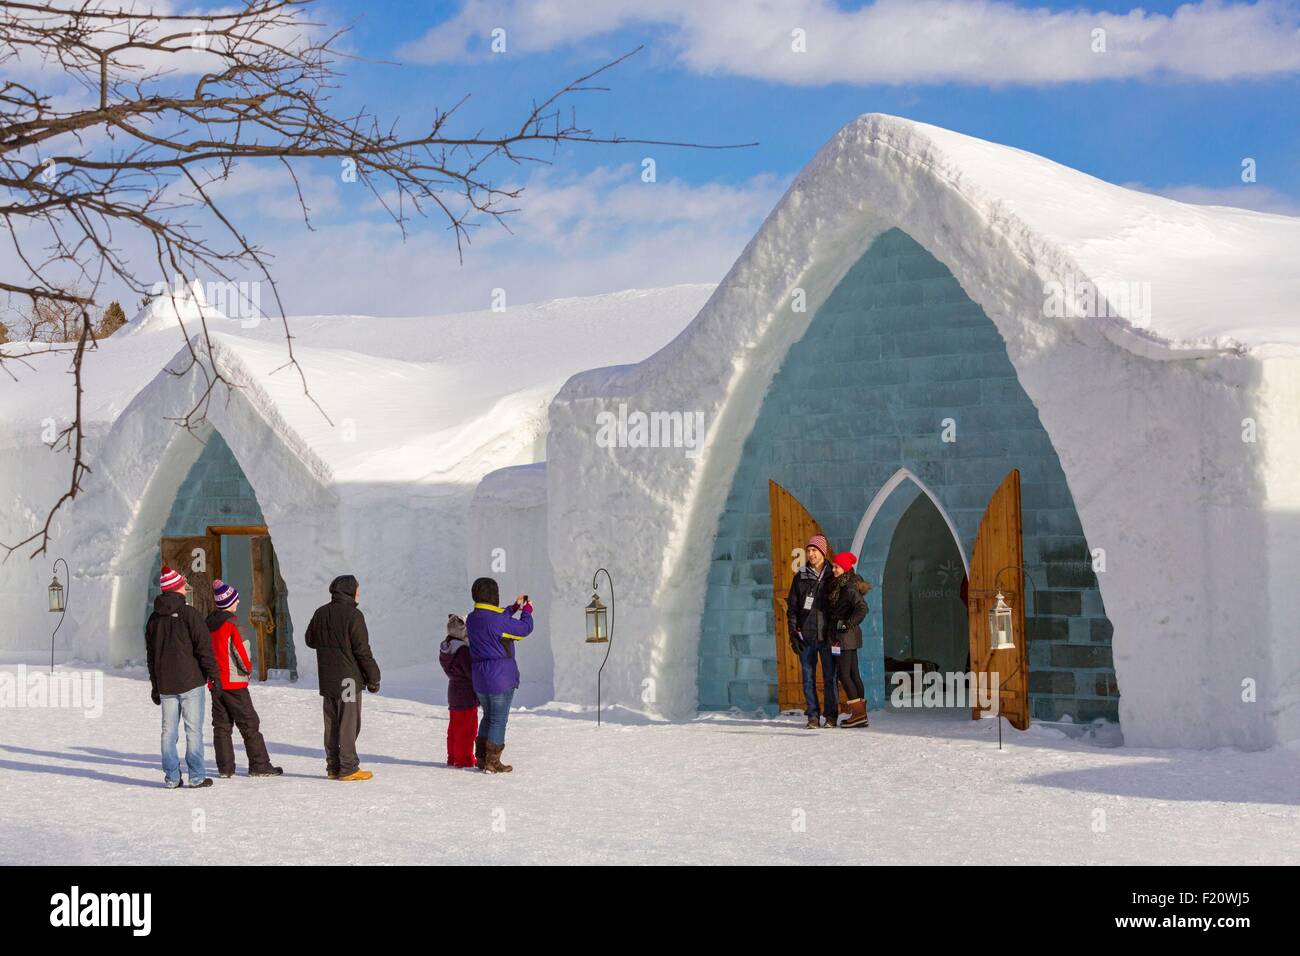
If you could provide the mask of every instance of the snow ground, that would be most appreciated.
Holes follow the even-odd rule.
[[[516,772],[498,777],[444,767],[446,708],[386,694],[366,699],[359,749],[375,780],[346,786],[323,778],[319,698],[310,686],[262,685],[253,690],[273,757],[286,768],[284,778],[219,780],[205,791],[165,791],[157,757],[158,713],[138,672],[105,675],[102,716],[92,719],[73,709],[7,708],[0,724],[0,864],[664,863],[743,864],[931,863],[1294,864],[1300,861],[1300,750],[1285,747],[1261,752],[1098,749],[1044,729],[1009,735],[999,753],[994,725],[944,714],[880,714],[868,730],[810,732],[793,715],[770,720],[715,715],[677,724],[650,724],[630,714],[597,730],[588,711],[562,705],[512,714],[506,757]]]

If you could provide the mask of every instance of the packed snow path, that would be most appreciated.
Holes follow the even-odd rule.
[[[342,784],[324,778],[319,697],[309,686],[254,686],[270,750],[286,776],[266,781],[247,778],[239,744],[240,775],[202,791],[165,791],[157,753],[159,714],[142,679],[107,675],[101,717],[89,718],[77,709],[3,708],[0,719],[0,864],[39,864],[644,863],[992,863],[1294,864],[1300,861],[1300,753],[1290,748],[1262,752],[1101,749],[1043,730],[1009,734],[999,753],[995,725],[935,714],[875,714],[869,730],[806,731],[795,716],[764,720],[717,716],[682,724],[607,723],[597,730],[589,712],[559,710],[512,714],[505,758],[517,768],[511,775],[493,776],[445,767],[446,708],[386,695],[366,697],[360,741],[363,765],[377,774],[372,782]]]

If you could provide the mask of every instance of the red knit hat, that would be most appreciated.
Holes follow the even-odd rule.
[[[849,552],[842,552],[833,557],[833,563],[841,568],[846,572],[851,571],[857,560],[855,556]]]
[[[165,565],[161,568],[160,581],[160,587],[163,592],[182,591],[187,587],[187,582],[183,576],[169,567]]]

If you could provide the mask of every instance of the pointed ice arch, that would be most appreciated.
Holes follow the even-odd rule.
[[[911,483],[932,502],[949,530],[962,560],[964,573],[969,577],[969,560],[956,525],[941,502],[926,484],[906,467],[900,467],[880,489],[869,505],[855,533],[849,550],[855,555],[859,555],[870,531],[883,506],[893,493],[907,482]]]
[[[329,470],[287,423],[248,369],[238,349],[226,347],[220,335],[213,335],[213,358],[233,387],[211,403],[191,431],[171,419],[198,405],[204,386],[202,375],[159,372],[133,399],[113,424],[103,443],[103,460],[96,463],[114,480],[91,483],[83,507],[105,517],[104,527],[120,529],[118,534],[103,533],[84,546],[88,566],[99,568],[108,590],[109,660],[141,659],[143,629],[159,562],[159,543],[176,508],[181,485],[217,435],[250,487],[274,542],[289,594],[293,619],[305,623],[342,551],[339,505]],[[182,368],[189,350],[181,348],[167,367]]]

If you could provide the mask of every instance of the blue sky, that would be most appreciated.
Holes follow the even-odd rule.
[[[578,99],[581,117],[599,130],[696,141],[761,142],[758,148],[722,153],[681,150],[656,153],[662,168],[691,181],[740,182],[761,172],[791,177],[836,130],[862,112],[888,112],[1033,151],[1113,182],[1141,182],[1155,188],[1194,186],[1221,189],[1240,188],[1240,161],[1247,155],[1258,160],[1259,183],[1300,213],[1300,76],[1294,68],[1263,77],[1236,77],[1224,80],[1182,76],[1063,82],[1018,82],[1011,73],[1002,81],[791,84],[692,69],[677,56],[673,30],[653,25],[633,26],[539,52],[508,52],[468,62],[419,63],[405,47],[415,37],[449,20],[462,4],[408,0],[375,0],[358,13],[355,4],[333,3],[327,9],[354,26],[350,41],[362,56],[403,60],[402,66],[354,65],[347,70],[358,86],[341,91],[340,99],[416,118],[432,103],[446,103],[468,92],[467,114],[488,125],[511,118],[528,95],[545,92],[613,56],[644,44],[645,50],[610,76],[611,92]],[[557,159],[570,169],[586,169],[641,156],[638,147],[568,150]],[[1137,5],[1115,1],[1086,5],[1056,2],[1018,4],[1023,9],[1131,11]],[[1149,13],[1172,14],[1179,3],[1142,3]],[[1299,19],[1292,8],[1290,43],[1300,52]],[[1241,202],[1265,204],[1242,191]],[[1205,49],[1217,53],[1216,38],[1210,37]],[[471,35],[466,42],[471,49],[483,41]],[[511,17],[498,19],[511,35]]]
[[[680,283],[719,281],[798,171],[840,127],[866,111],[896,114],[1032,151],[1112,182],[1158,191],[1187,201],[1216,202],[1300,216],[1300,0],[1170,2],[1017,3],[1004,0],[545,0],[446,0],[319,0],[315,16],[328,28],[350,25],[335,104],[338,111],[367,110],[409,132],[424,128],[433,112],[469,96],[459,115],[460,130],[496,132],[517,124],[531,102],[639,45],[645,49],[604,78],[611,91],[574,97],[579,122],[601,134],[716,143],[759,142],[751,149],[712,151],[640,146],[566,146],[546,165],[496,166],[497,181],[525,187],[510,233],[486,222],[460,263],[444,221],[417,222],[405,241],[362,185],[343,183],[336,163],[302,168],[302,183],[316,229],[304,228],[291,182],[274,168],[243,167],[221,190],[226,209],[269,254],[289,313],[422,314],[487,308],[501,289],[508,304]],[[641,161],[649,155],[657,163],[657,182],[641,182]],[[504,53],[487,48],[492,29],[505,29]],[[1257,182],[1240,181],[1245,157],[1256,161]]]
[[[275,235],[292,312],[343,311],[400,314],[483,308],[498,287],[514,302],[720,278],[796,173],[836,130],[862,112],[889,112],[1030,150],[1105,179],[1196,201],[1212,201],[1298,215],[1300,205],[1300,8],[1295,4],[1148,3],[1138,11],[1124,2],[1015,4],[969,0],[884,0],[873,5],[815,0],[730,4],[682,0],[527,3],[523,0],[475,3],[380,0],[363,4],[324,0],[321,10],[331,22],[353,25],[346,43],[357,55],[336,95],[339,106],[364,107],[413,129],[466,94],[462,127],[508,128],[534,98],[639,45],[645,49],[607,77],[612,91],[576,97],[579,121],[602,133],[713,143],[758,142],[758,147],[718,152],[643,146],[565,147],[548,167],[500,168],[501,176],[526,186],[512,235],[485,224],[459,265],[442,223],[431,221],[400,243],[357,193],[322,179],[325,201],[307,184],[320,232],[308,238],[277,225]],[[338,246],[341,235],[350,246],[339,268],[322,273],[318,264]],[[640,161],[649,155],[657,161],[657,183],[640,182]],[[490,27],[506,29],[506,53],[488,51]],[[806,54],[792,59],[792,29],[804,28]],[[1257,182],[1242,184],[1241,162],[1256,160]],[[1090,48],[1098,24],[1107,30],[1105,53]]]

